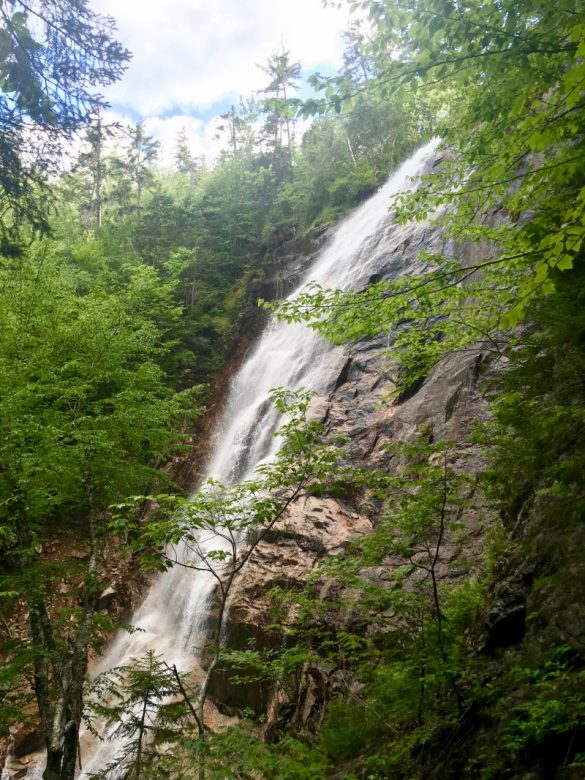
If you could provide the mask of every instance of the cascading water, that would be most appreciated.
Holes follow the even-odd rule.
[[[342,349],[329,344],[306,326],[271,321],[245,363],[233,378],[224,412],[214,437],[215,450],[207,468],[207,475],[229,485],[248,478],[260,462],[270,459],[277,453],[278,439],[274,434],[279,425],[279,416],[271,399],[271,390],[277,386],[296,390],[304,387],[322,395],[333,371],[339,365]],[[140,630],[130,634],[120,632],[96,667],[96,674],[130,661],[151,649],[181,669],[189,669],[195,663],[194,648],[200,643],[207,605],[215,582],[209,573],[192,571],[177,566],[159,577],[131,621]],[[438,141],[432,141],[414,154],[388,181],[380,190],[339,225],[294,296],[311,280],[329,288],[348,289],[362,285],[370,277],[380,233],[386,224],[391,224],[388,209],[389,198],[396,193],[410,188],[437,146]],[[84,770],[77,777],[81,780],[108,765],[117,751],[115,746],[107,741],[90,743],[83,751]],[[43,776],[40,763],[26,776],[31,780]],[[394,226],[396,246],[404,239],[404,228]],[[5,769],[2,780],[9,777]]]

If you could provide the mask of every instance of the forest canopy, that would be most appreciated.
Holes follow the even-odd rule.
[[[0,35],[0,184],[3,208],[1,223],[2,252],[17,251],[16,232],[24,221],[36,229],[47,230],[47,216],[39,200],[46,191],[46,175],[59,170],[64,143],[72,140],[72,134],[86,125],[90,115],[104,102],[97,89],[120,79],[131,55],[113,36],[115,27],[112,19],[95,14],[84,0],[13,0],[2,4]]]
[[[363,778],[517,776],[548,767],[547,747],[563,773],[581,765],[583,649],[535,608],[527,632],[544,623],[543,639],[519,640],[508,654],[486,653],[477,640],[487,603],[493,603],[510,569],[531,561],[523,593],[566,593],[578,603],[580,585],[561,573],[559,550],[578,538],[583,511],[583,313],[585,10],[579,0],[464,0],[354,0],[347,4],[360,13],[345,32],[343,65],[335,77],[312,74],[313,98],[298,97],[302,65],[283,45],[262,62],[263,89],[230,104],[216,121],[223,152],[213,167],[192,150],[185,129],[176,136],[173,169],[160,166],[160,145],[143,123],[109,123],[99,90],[122,77],[131,55],[117,40],[114,20],[95,14],[84,0],[15,0],[2,4],[0,22],[0,585],[5,636],[0,645],[0,727],[4,735],[24,720],[40,727],[48,753],[44,780],[72,780],[76,772],[89,658],[115,629],[98,607],[108,581],[108,553],[161,570],[174,565],[167,548],[186,538],[197,555],[201,528],[230,542],[230,548],[203,552],[199,566],[224,565],[228,579],[215,575],[221,595],[211,666],[245,683],[298,684],[312,662],[344,681],[325,709],[320,732],[294,731],[292,715],[272,742],[259,739],[260,725],[242,711],[240,727],[210,736],[203,708],[212,673],[199,688],[153,652],[96,683],[96,712],[132,738],[130,776],[146,780],[163,771],[189,777],[315,778],[343,776]],[[197,431],[193,421],[216,401],[225,376],[265,323],[257,296],[274,299],[298,277],[300,260],[339,217],[368,197],[412,150],[436,135],[442,148],[418,187],[389,203],[396,221],[429,221],[442,231],[450,251],[443,255],[422,252],[419,275],[378,279],[351,293],[315,287],[276,307],[281,320],[306,321],[336,344],[388,333],[396,406],[421,386],[444,356],[480,352],[500,367],[486,384],[492,411],[468,443],[435,441],[429,427],[418,430],[416,442],[395,444],[396,474],[352,468],[309,414],[310,395],[276,393],[278,410],[293,417],[283,430],[285,445],[273,464],[261,467],[259,479],[186,498],[192,484],[172,482]],[[224,622],[232,582],[300,494],[374,506],[375,530],[324,561],[302,590],[271,594],[276,614],[294,615],[277,650],[223,648]],[[479,494],[499,521],[486,537],[484,568],[458,588],[441,579],[439,562],[446,533],[460,540],[462,516]],[[319,577],[351,590],[353,600],[335,606],[363,613],[364,621],[348,627],[327,625],[314,586]],[[481,447],[482,473],[465,474],[462,449]],[[57,538],[83,551],[61,561],[46,554]],[[153,738],[149,743],[146,717],[123,720],[129,705],[151,712]],[[502,746],[495,756],[476,748],[487,733]],[[389,588],[363,575],[365,567],[376,571]],[[98,700],[102,683],[118,705]],[[158,710],[157,689],[174,700]],[[27,616],[16,632],[10,620]]]

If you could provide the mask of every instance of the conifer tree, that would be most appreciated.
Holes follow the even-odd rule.
[[[46,203],[48,191],[39,192],[49,171],[54,171],[59,162],[63,143],[85,124],[90,116],[103,102],[95,88],[114,82],[123,73],[130,55],[113,37],[115,29],[113,20],[93,13],[85,0],[15,0],[11,3],[2,3],[0,10],[0,195],[8,207],[0,224],[0,248],[5,254],[18,252],[18,228],[27,223],[37,230],[48,230]]]

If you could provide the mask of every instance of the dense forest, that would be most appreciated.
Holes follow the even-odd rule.
[[[157,166],[158,142],[137,125],[110,124],[99,89],[121,78],[131,55],[117,41],[114,21],[94,14],[86,0],[16,0],[2,4],[0,35],[0,737],[39,734],[47,752],[43,780],[74,780],[78,766],[80,731],[107,722],[127,744],[95,777],[156,778],[579,778],[585,770],[585,603],[583,557],[585,378],[584,262],[585,8],[580,0],[366,0],[348,3],[360,14],[345,32],[344,66],[335,77],[311,76],[314,98],[297,97],[302,65],[283,47],[262,64],[266,87],[229,108],[217,124],[224,148],[213,167],[193,154],[184,131],[176,139],[173,170]],[[384,356],[394,379],[382,403],[399,406],[451,356],[483,353],[476,373],[487,410],[459,442],[436,438],[427,427],[389,447],[390,468],[374,469],[349,460],[347,445],[310,416],[311,393],[276,390],[273,401],[283,417],[280,452],[250,480],[187,495],[193,484],[175,484],[170,464],[190,451],[224,373],[264,323],[268,307],[280,321],[304,322],[337,345],[391,333]],[[287,246],[308,254],[337,219],[368,198],[402,161],[435,135],[442,146],[418,187],[389,201],[396,223],[427,220],[459,251],[423,253],[424,270],[348,292],[315,286],[288,302],[274,300],[290,285]],[[193,567],[215,571],[214,628],[202,683],[153,651],[89,682],[88,665],[127,616],[104,609],[103,597],[113,565],[161,572],[177,564],[168,551],[183,539],[191,546]],[[271,647],[226,645],[225,623],[235,583],[301,496],[335,496],[351,507],[374,506],[374,528],[323,559],[299,588],[269,594],[280,637]],[[222,675],[241,688],[295,689],[312,666],[342,673],[342,682],[324,698],[317,728],[304,727],[292,716],[267,729],[269,714],[252,705],[231,708],[229,728],[209,725],[208,704]],[[446,540],[462,540],[467,513],[485,513],[480,553],[462,577],[460,558],[442,565]],[[201,530],[229,540],[231,547],[202,548]],[[461,451],[480,453],[469,470]]]

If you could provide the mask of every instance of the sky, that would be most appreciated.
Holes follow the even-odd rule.
[[[162,163],[170,163],[176,134],[185,127],[193,154],[212,160],[219,146],[215,138],[218,115],[242,96],[249,97],[266,85],[267,78],[257,65],[265,63],[270,54],[285,49],[291,52],[292,60],[302,63],[305,78],[310,72],[334,73],[341,64],[343,45],[341,34],[347,25],[349,16],[346,6],[324,8],[321,0],[90,0],[93,11],[113,17],[117,23],[119,40],[134,54],[128,69],[120,81],[102,91],[116,115],[126,121],[144,120],[147,132],[162,141]]]

